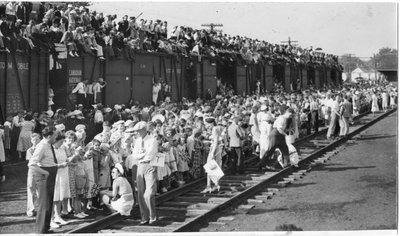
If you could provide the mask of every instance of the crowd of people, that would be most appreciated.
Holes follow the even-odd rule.
[[[103,13],[90,10],[86,6],[62,3],[58,4],[40,3],[37,10],[36,15],[32,16],[32,2],[5,2],[0,4],[0,50],[29,52],[33,48],[42,48],[49,49],[53,54],[57,54],[56,47],[63,43],[67,49],[70,57],[78,57],[84,54],[96,55],[99,59],[124,57],[130,60],[134,60],[134,54],[135,50],[154,52],[154,51],[183,56],[206,56],[221,61],[229,62],[238,61],[244,64],[257,63],[279,63],[284,64],[288,63],[306,65],[325,65],[332,68],[341,68],[337,56],[325,53],[317,48],[303,48],[299,46],[270,43],[264,40],[254,39],[238,35],[234,36],[213,30],[195,29],[185,26],[176,26],[169,30],[167,21],[138,19],[142,15],[134,16],[123,16],[121,21],[117,20],[117,15],[103,15]]]
[[[169,96],[168,85],[153,84],[153,106],[145,106],[139,103],[116,104],[112,107],[103,105],[102,90],[107,83],[100,79],[90,85],[85,81],[79,82],[72,92],[77,94],[78,104],[74,110],[60,108],[39,113],[29,109],[8,117],[0,129],[0,170],[1,182],[6,181],[2,166],[6,159],[15,161],[26,160],[28,165],[27,192],[27,216],[36,216],[36,233],[43,233],[69,223],[68,218],[87,218],[92,209],[109,209],[130,216],[132,207],[138,203],[141,215],[141,224],[150,224],[156,221],[155,196],[179,187],[189,182],[207,176],[207,186],[201,193],[209,193],[220,190],[219,180],[224,173],[241,174],[245,173],[245,160],[251,156],[260,156],[259,171],[272,171],[298,164],[295,157],[298,152],[293,144],[298,137],[317,132],[322,127],[328,127],[327,139],[331,140],[347,135],[354,116],[366,111],[377,112],[395,107],[397,103],[397,88],[387,84],[367,84],[327,90],[305,89],[299,92],[288,93],[276,88],[272,93],[265,94],[257,84],[258,91],[251,95],[235,95],[233,90],[218,89],[218,95],[208,94],[206,99],[189,100],[184,98],[179,102],[172,102]],[[245,63],[293,63],[340,67],[337,57],[311,48],[305,49],[291,45],[280,45],[240,36],[232,36],[211,30],[198,30],[182,26],[169,31],[167,22],[159,20],[154,21],[125,16],[121,21],[116,21],[117,15],[105,15],[90,10],[86,7],[63,4],[40,3],[35,17],[31,18],[32,2],[7,2],[0,4],[0,50],[28,52],[42,48],[56,54],[60,43],[66,47],[70,57],[80,56],[85,53],[96,55],[101,60],[122,57],[134,59],[134,50],[156,51],[185,56],[204,56],[226,61],[240,60]],[[277,148],[281,154],[276,156]]]
[[[207,176],[207,186],[202,193],[219,191],[220,187],[218,181],[222,173],[243,174],[245,170],[244,159],[257,154],[260,158],[259,170],[263,171],[280,169],[297,162],[290,156],[297,152],[293,144],[298,137],[317,132],[323,125],[328,127],[327,138],[332,139],[347,135],[353,116],[369,110],[375,112],[395,108],[397,99],[397,88],[387,85],[365,85],[344,88],[340,90],[305,90],[301,93],[275,93],[243,96],[237,95],[218,95],[209,100],[198,99],[192,102],[186,99],[178,103],[172,102],[168,97],[159,105],[145,107],[138,103],[132,105],[124,104],[108,107],[98,104],[92,109],[85,109],[81,104],[73,111],[61,109],[39,113],[28,110],[9,117],[0,130],[0,137],[5,142],[0,142],[1,171],[2,181],[5,181],[2,166],[5,159],[27,159],[29,168],[27,188],[28,196],[27,215],[32,216],[36,215],[38,232],[44,233],[51,227],[55,228],[68,223],[67,218],[86,218],[91,209],[106,206],[125,215],[129,215],[133,204],[139,204],[143,224],[152,223],[158,219],[155,210],[155,195],[164,193],[201,177]],[[280,149],[281,155],[277,158],[274,149]]]

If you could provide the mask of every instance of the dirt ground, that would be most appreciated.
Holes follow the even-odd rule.
[[[397,111],[361,133],[360,139],[347,142],[343,151],[333,157],[326,163],[314,169],[301,179],[297,180],[287,187],[281,188],[279,192],[265,203],[257,205],[246,214],[237,214],[232,210],[227,211],[221,216],[234,216],[234,221],[228,221],[225,225],[207,224],[199,231],[204,232],[226,231],[230,232],[239,231],[275,231],[281,229],[286,225],[291,225],[292,230],[315,231],[370,230],[392,230],[397,229],[397,175],[398,171],[397,148]]]

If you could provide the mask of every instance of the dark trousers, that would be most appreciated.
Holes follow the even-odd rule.
[[[267,163],[270,158],[274,153],[276,148],[280,149],[281,152],[283,156],[283,158],[288,164],[289,158],[289,152],[288,147],[286,143],[285,136],[278,132],[278,131],[275,127],[271,132],[269,136],[270,140],[270,146],[260,161],[259,167],[265,167]]]
[[[244,162],[242,152],[242,148],[240,147],[231,147],[231,153],[230,155],[232,159],[232,164],[231,169],[233,173],[239,172],[237,173],[243,173],[244,171]]]
[[[138,167],[139,166],[135,165],[133,167],[132,165],[131,173],[132,177],[131,175],[131,184],[134,198],[135,204],[137,201],[137,190],[136,192],[137,186],[136,182],[137,178],[137,171]]]
[[[98,134],[102,132],[103,128],[103,123],[95,123],[95,130],[96,134]]]
[[[86,104],[87,102],[86,106],[84,103],[85,106],[91,108],[91,105],[94,104],[94,95],[92,94],[87,94],[87,98],[86,101],[87,99]]]
[[[55,182],[57,171],[57,167],[41,167],[50,173],[47,178],[43,175],[35,175],[35,181],[37,186],[38,192],[38,207],[36,219],[36,233],[41,234],[47,233],[50,228],[50,224],[53,206],[53,200],[54,194]]]
[[[311,125],[314,130],[315,134],[316,133],[318,132],[318,121],[319,123],[318,116],[318,110],[315,110],[311,112]]]
[[[0,162],[0,181],[3,175],[4,175],[3,170],[3,166],[4,162]]]
[[[307,115],[307,128],[306,126],[307,131],[307,135],[310,135],[311,134],[312,120],[312,116],[310,111]]]
[[[77,104],[82,104],[85,108],[87,107],[85,94],[79,94],[78,92],[77,97]]]

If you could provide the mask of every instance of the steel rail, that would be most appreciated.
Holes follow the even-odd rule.
[[[270,177],[232,197],[228,200],[204,213],[190,220],[183,225],[177,227],[173,232],[186,231],[192,227],[199,221],[205,219],[214,213],[241,202],[255,194],[268,185],[275,182],[295,169],[292,167],[288,167],[278,172]],[[67,232],[67,234],[76,233],[95,233],[112,225],[130,218],[129,216],[122,216],[118,213],[114,213],[98,220],[81,226]],[[156,203],[159,205],[178,196],[188,192],[193,189],[200,186],[205,183],[206,177],[201,178],[176,189],[170,191],[156,197]],[[344,139],[340,139],[310,154],[299,162],[299,166],[302,166],[308,160],[314,158],[321,153],[345,141]],[[327,128],[323,128],[315,133],[299,139],[295,142],[295,146],[319,136],[323,135],[327,132]],[[259,157],[253,157],[246,160],[246,163],[250,163],[251,161],[255,161]],[[366,112],[354,118],[356,120],[370,113]],[[139,210],[138,205],[133,208],[134,212]],[[390,113],[388,112],[379,117],[382,118]],[[349,135],[346,140],[351,136]],[[389,112],[395,111],[393,110]]]
[[[200,221],[202,221],[206,219],[215,213],[223,210],[236,204],[240,203],[266,188],[271,184],[281,179],[292,172],[297,168],[293,166],[290,166],[284,169],[283,169],[271,177],[263,181],[236,195],[230,199],[205,213],[199,216],[194,218],[188,222],[181,226],[175,229],[174,232],[182,232],[189,231],[193,227]],[[331,143],[326,146],[315,151],[305,158],[299,161],[298,166],[303,168],[307,163],[321,155],[345,142],[352,137],[376,123],[382,119],[395,111],[397,109],[393,109],[374,119],[370,122],[358,128],[346,136]]]

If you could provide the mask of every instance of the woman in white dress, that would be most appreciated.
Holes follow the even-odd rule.
[[[272,130],[273,121],[274,119],[272,115],[267,111],[267,107],[266,105],[262,105],[260,109],[261,111],[258,115],[258,119],[260,130],[260,159],[263,157],[269,146],[269,137],[268,139],[269,134]]]
[[[69,174],[68,163],[68,159],[66,149],[63,145],[64,139],[65,141],[65,136],[61,135],[56,138],[56,142],[53,144],[54,148],[54,152],[57,160],[57,172],[54,193],[54,199],[53,197],[54,205],[54,217],[53,221],[61,225],[65,225],[69,222],[64,221],[61,216],[61,206],[67,206],[67,201],[71,196],[70,191]],[[67,209],[63,209],[63,211],[67,211]],[[64,202],[64,204],[61,203]]]
[[[129,216],[131,211],[134,204],[133,192],[130,184],[127,179],[123,177],[124,173],[124,170],[121,164],[117,163],[112,170],[111,173],[113,180],[112,192],[108,191],[102,191],[99,193],[103,195],[102,200],[104,204],[112,210],[118,211],[121,215]]]
[[[373,92],[371,99],[372,101],[371,111],[373,114],[373,116],[375,116],[375,112],[379,112],[378,99],[376,95],[376,92]]]
[[[208,164],[211,160],[215,160],[220,169],[222,165],[222,153],[223,145],[221,141],[221,139],[222,127],[216,125],[216,122],[214,118],[207,118],[206,120],[207,124],[211,125],[212,129],[210,139],[211,139],[211,143],[208,156],[207,158],[207,162]],[[218,178],[214,178],[208,174],[207,175],[207,187],[200,193],[210,193],[214,191],[219,191],[220,189],[219,183],[217,179]],[[212,177],[214,179],[213,181],[215,185],[211,188],[211,181]]]
[[[253,144],[256,146],[257,145],[259,145],[260,141],[260,130],[258,121],[257,116],[258,112],[258,108],[256,106],[252,108],[251,116],[250,117],[249,124],[251,127],[251,132],[253,140]]]
[[[21,129],[21,131],[19,135],[17,146],[17,148],[19,159],[23,158],[22,157],[22,153],[27,151],[31,146],[31,136],[35,127],[35,125],[33,121],[32,122],[33,118],[31,115],[26,115],[20,125]]]
[[[386,112],[388,108],[389,98],[387,91],[383,91],[381,95],[382,97],[382,108],[384,111],[385,112]]]
[[[391,93],[390,91],[390,105],[393,110],[396,104],[395,97],[396,99],[396,92],[392,91]]]

